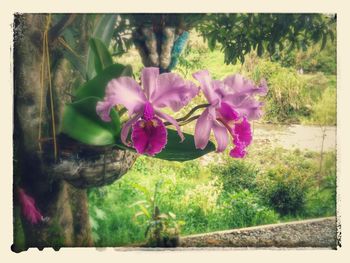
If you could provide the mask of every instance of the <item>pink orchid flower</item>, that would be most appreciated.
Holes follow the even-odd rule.
[[[173,73],[169,73],[159,74],[159,68],[149,67],[142,70],[141,78],[142,88],[132,77],[121,77],[111,80],[107,86],[104,101],[98,102],[96,109],[98,115],[105,121],[111,120],[109,115],[110,111],[115,105],[120,104],[127,108],[130,119],[123,125],[121,132],[121,139],[124,144],[131,145],[127,140],[130,129],[132,128],[131,139],[134,147],[138,153],[151,155],[152,156],[160,152],[165,146],[167,142],[167,131],[161,119],[163,119],[174,125],[182,141],[184,137],[176,120],[172,117],[160,111],[161,108],[169,107],[175,112],[179,110],[186,105],[192,98],[198,94],[199,90],[192,82],[183,80],[181,77]]]
[[[31,197],[25,193],[25,191],[21,188],[19,188],[18,191],[19,197],[19,201],[21,205],[23,216],[32,224],[36,224],[44,220],[43,216],[42,215],[38,209],[35,204],[35,200]]]
[[[263,81],[260,87],[256,87],[251,81],[245,79],[239,75],[228,76],[224,81],[213,80],[207,70],[203,70],[193,74],[193,77],[200,82],[202,91],[210,104],[198,119],[195,129],[195,144],[196,148],[203,149],[205,148],[209,140],[211,130],[213,130],[215,138],[217,142],[217,152],[221,152],[225,150],[228,144],[228,137],[227,130],[232,137],[235,148],[230,151],[230,156],[237,158],[242,158],[246,156],[246,148],[252,141],[251,127],[248,121],[260,118],[261,114],[261,109],[262,103],[255,100],[253,96],[257,94],[266,95],[267,91],[266,81]]]

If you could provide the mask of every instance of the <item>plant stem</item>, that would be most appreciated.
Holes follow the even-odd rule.
[[[187,124],[199,118],[200,116],[201,115],[196,115],[192,117],[185,121],[180,123],[179,126],[182,126]]]
[[[322,141],[320,155],[319,171],[318,174],[318,187],[322,186],[321,185],[322,175],[321,176],[322,168],[323,157],[324,149],[324,143],[326,135],[326,128],[327,130],[326,126],[321,126],[322,134]]]
[[[190,118],[195,111],[201,108],[204,108],[210,105],[211,104],[202,104],[198,105],[193,108],[183,117],[176,119],[177,122],[183,122],[179,124],[181,126],[186,124],[196,119],[198,119],[199,115],[193,116],[195,117]],[[171,125],[171,123],[169,122],[165,122],[164,125],[167,126]],[[191,119],[188,119],[189,118]]]

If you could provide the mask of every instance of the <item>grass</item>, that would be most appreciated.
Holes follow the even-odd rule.
[[[335,215],[335,154],[331,152],[325,155],[322,176],[322,186],[317,185],[317,175],[319,160],[319,154],[314,152],[303,152],[296,150],[287,150],[280,148],[269,148],[256,145],[252,145],[249,156],[244,160],[235,160],[228,157],[227,153],[221,156],[220,160],[210,162],[202,158],[198,160],[183,163],[163,161],[142,156],[138,158],[133,168],[121,179],[109,186],[93,189],[89,191],[90,214],[94,239],[97,246],[123,246],[133,244],[140,244],[146,242],[145,234],[147,223],[144,218],[134,218],[138,210],[133,204],[138,201],[147,199],[144,192],[139,190],[144,188],[153,195],[156,183],[161,182],[156,203],[162,213],[172,212],[176,215],[177,219],[185,222],[181,229],[181,234],[185,235],[288,221],[297,219]],[[269,189],[273,182],[268,174],[277,167],[281,167],[284,172],[293,178],[299,175],[307,179],[306,188],[303,188],[303,200],[297,213],[280,214],[267,199],[266,194],[262,189]]]

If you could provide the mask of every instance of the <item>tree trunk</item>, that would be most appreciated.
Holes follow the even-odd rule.
[[[128,171],[134,162],[136,155],[130,152],[116,149],[96,149],[83,146],[68,154],[64,150],[77,143],[60,135],[56,136],[58,153],[57,158],[54,157],[53,144],[53,131],[51,105],[48,75],[46,71],[43,87],[40,80],[43,57],[43,35],[47,22],[47,15],[27,14],[16,16],[14,30],[14,95],[14,190],[14,238],[13,251],[25,250],[29,247],[51,247],[58,248],[64,246],[93,246],[88,215],[88,200],[86,188],[99,186],[112,183]],[[49,37],[49,47],[53,102],[53,108],[56,131],[56,135],[61,122],[64,104],[70,101],[70,84],[77,78],[77,74],[71,69],[69,64],[60,54],[57,42]],[[35,199],[37,207],[46,219],[38,224],[31,224],[22,216],[16,192],[19,186]],[[76,24],[81,32],[80,42],[82,46],[78,53],[85,55],[87,50],[87,28],[84,15],[80,15]],[[39,142],[39,137],[45,140]]]

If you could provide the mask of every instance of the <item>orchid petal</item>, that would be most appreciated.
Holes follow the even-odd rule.
[[[226,77],[224,80],[224,91],[227,93],[242,93],[246,94],[250,96],[255,95],[266,95],[268,90],[266,80],[262,79],[259,86],[257,86],[250,80],[246,79],[242,76],[238,74],[237,74]]]
[[[153,95],[153,94],[157,89],[157,79],[159,76],[159,68],[155,67],[147,67],[142,70],[141,79],[141,83],[147,98],[150,99]]]
[[[111,120],[110,116],[109,115],[111,110],[114,106],[114,104],[107,100],[103,101],[101,101],[97,102],[96,109],[97,114],[99,115],[102,120],[106,122],[110,122]]]
[[[264,103],[258,101],[252,97],[250,97],[246,96],[242,101],[235,101],[231,98],[235,96],[233,95],[229,95],[224,98],[223,102],[228,104],[230,105],[238,112],[240,116],[245,116],[250,120],[255,120],[260,118],[263,114],[262,109],[262,105],[263,107]]]
[[[162,151],[165,146],[167,142],[167,131],[162,121],[159,118],[155,117],[153,119],[147,120],[142,120],[144,119],[138,121],[133,125],[133,129],[131,137],[133,142],[133,145],[137,152],[141,154],[147,154],[153,156],[158,153]]]
[[[245,116],[250,120],[254,120],[258,119],[263,115],[262,108],[262,106],[265,104],[262,102],[260,102],[252,98],[246,98],[243,102],[235,107],[238,112],[243,116]]]
[[[181,130],[179,125],[175,119],[167,114],[161,112],[156,110],[155,113],[158,116],[163,119],[167,120],[169,122],[176,128],[177,132],[181,139],[181,142],[184,141],[185,138]]]
[[[188,104],[192,98],[198,94],[199,90],[193,82],[183,80],[178,74],[171,73],[166,73],[159,75],[156,88],[151,97],[150,100],[153,105],[158,108],[169,107],[175,112],[179,110]]]
[[[124,124],[121,131],[121,140],[125,145],[130,146],[131,144],[127,142],[127,139],[130,129],[134,123],[138,122],[137,121],[141,116],[141,114],[137,114],[134,116],[125,123]]]
[[[226,92],[239,92],[243,90],[248,86],[254,86],[249,82],[248,82],[239,74],[234,74],[236,75],[231,75],[225,78],[223,82],[224,82],[224,88]]]
[[[202,70],[193,74],[193,76],[196,80],[200,82],[201,86],[201,88],[205,96],[209,103],[213,105],[218,103],[220,100],[220,98],[218,94],[216,93],[214,88],[213,87],[212,79],[208,71],[206,70]]]
[[[213,126],[213,123],[214,119],[211,113],[210,112],[210,108],[213,108],[209,106],[206,110],[203,111],[203,112],[198,119],[196,123],[194,137],[196,149],[200,149],[204,150],[208,143],[210,135],[210,132]]]
[[[262,96],[266,96],[268,92],[268,88],[267,83],[265,79],[262,79],[260,82],[259,88],[257,89],[259,89],[259,93],[256,93]]]
[[[218,145],[217,148],[217,152],[221,152],[225,150],[228,144],[228,138],[227,129],[216,122],[213,122],[213,131]]]
[[[239,113],[230,105],[224,102],[222,102],[220,108],[217,109],[218,112],[220,116],[223,120],[223,121],[227,122],[231,121],[235,121],[239,119]]]
[[[105,102],[107,101],[111,104],[115,105],[117,104],[121,104],[128,109],[129,117],[136,113],[142,110],[147,100],[141,88],[137,82],[133,79],[129,77],[121,77],[111,80],[108,84],[106,90]]]

